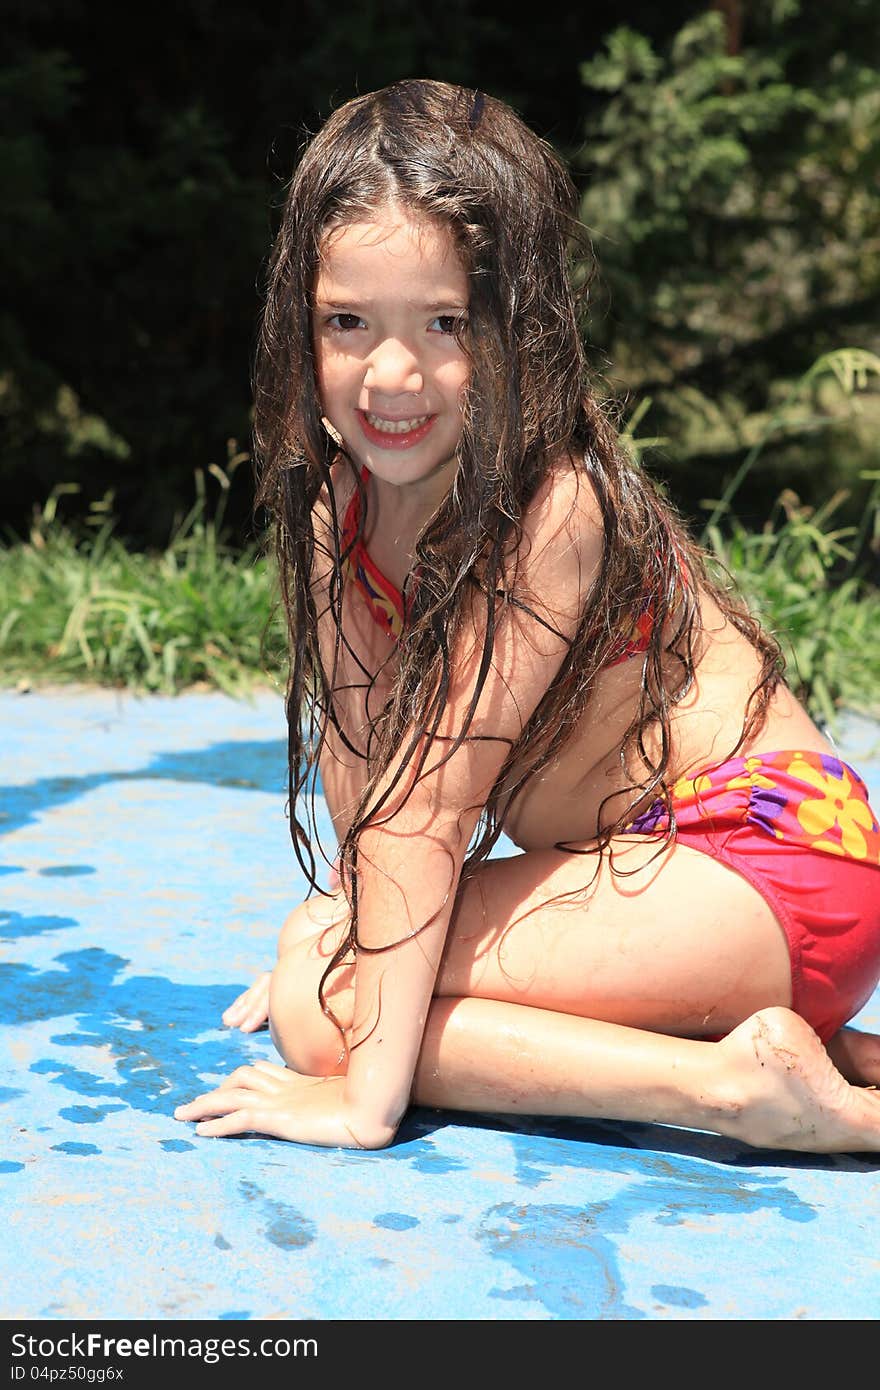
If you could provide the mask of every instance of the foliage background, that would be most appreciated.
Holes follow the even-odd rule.
[[[80,488],[64,499],[65,514],[83,513],[111,491],[121,533],[134,546],[162,545],[192,504],[194,473],[214,467],[228,476],[226,519],[245,546],[252,535],[250,470],[227,468],[249,439],[249,374],[262,271],[283,192],[302,140],[341,100],[404,76],[425,75],[477,85],[506,99],[572,162],[600,267],[591,289],[590,341],[597,387],[618,406],[639,455],[687,511],[701,517],[761,439],[761,453],[736,499],[743,517],[761,522],[784,486],[816,506],[841,487],[841,521],[859,522],[879,459],[877,377],[854,396],[825,373],[793,401],[792,389],[820,355],[844,346],[880,352],[880,1],[721,0],[717,3],[542,4],[538,13],[513,23],[508,4],[450,0],[437,12],[399,0],[230,4],[200,0],[140,7],[71,0],[1,0],[0,159],[4,192],[0,242],[0,522],[21,535],[58,483]]]

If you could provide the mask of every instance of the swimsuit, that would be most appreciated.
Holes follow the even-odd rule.
[[[766,900],[786,935],[791,961],[793,1010],[806,1019],[825,1042],[866,1004],[880,980],[880,826],[869,804],[866,786],[852,768],[831,755],[787,750],[734,758],[675,783],[670,790],[678,842],[712,856],[746,878]],[[669,817],[663,802],[657,801],[628,825],[626,833],[652,834],[668,829]]]
[[[341,539],[344,571],[364,598],[371,616],[386,635],[396,640],[402,633],[406,619],[406,610],[403,596],[397,588],[378,568],[369,556],[362,534],[362,495],[360,489],[356,488],[346,510],[343,522]],[[365,467],[361,474],[362,482],[367,483],[368,471]]]
[[[734,758],[674,784],[670,793],[676,821],[675,835],[678,842],[712,856],[746,878],[766,900],[787,938],[791,963],[792,1005],[825,1042],[866,1004],[880,979],[880,832],[862,781],[853,769],[832,756],[793,751]],[[408,617],[404,596],[371,560],[362,537],[362,492],[356,489],[346,510],[341,534],[345,571],[365,601],[375,622],[390,639],[399,639]],[[623,623],[607,665],[615,665],[648,649],[654,622],[654,604],[649,594]],[[665,802],[658,800],[627,827],[627,833],[651,834],[669,829]]]

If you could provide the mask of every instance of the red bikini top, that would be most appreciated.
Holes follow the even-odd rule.
[[[347,507],[343,521],[341,539],[344,552],[348,552],[344,565],[345,572],[362,596],[374,621],[388,637],[396,641],[402,633],[406,622],[406,610],[402,593],[378,568],[369,555],[361,533],[362,503],[360,489],[356,488]],[[613,666],[645,651],[649,645],[654,623],[654,603],[647,595],[638,610],[620,631],[619,646],[606,665]],[[364,467],[360,478],[365,485],[369,476],[368,470]]]
[[[344,565],[346,574],[364,598],[372,618],[388,637],[397,640],[402,633],[405,623],[405,608],[403,596],[400,591],[378,568],[369,555],[361,533],[362,511],[361,490],[356,488],[349,503],[343,520],[341,540],[344,553],[348,552]],[[361,474],[361,482],[366,484],[369,474],[365,467]]]

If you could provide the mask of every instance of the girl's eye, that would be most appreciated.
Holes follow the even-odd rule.
[[[328,319],[329,326],[343,332],[351,331],[355,329],[363,323],[359,316],[352,313],[339,312]]]
[[[453,315],[442,315],[436,317],[431,324],[432,328],[437,327],[437,331],[445,335],[454,335],[459,324],[463,325],[464,321],[461,316]]]

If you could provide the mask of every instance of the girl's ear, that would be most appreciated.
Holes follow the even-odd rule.
[[[321,422],[333,442],[340,448],[344,448],[344,440],[326,416],[321,416]]]

